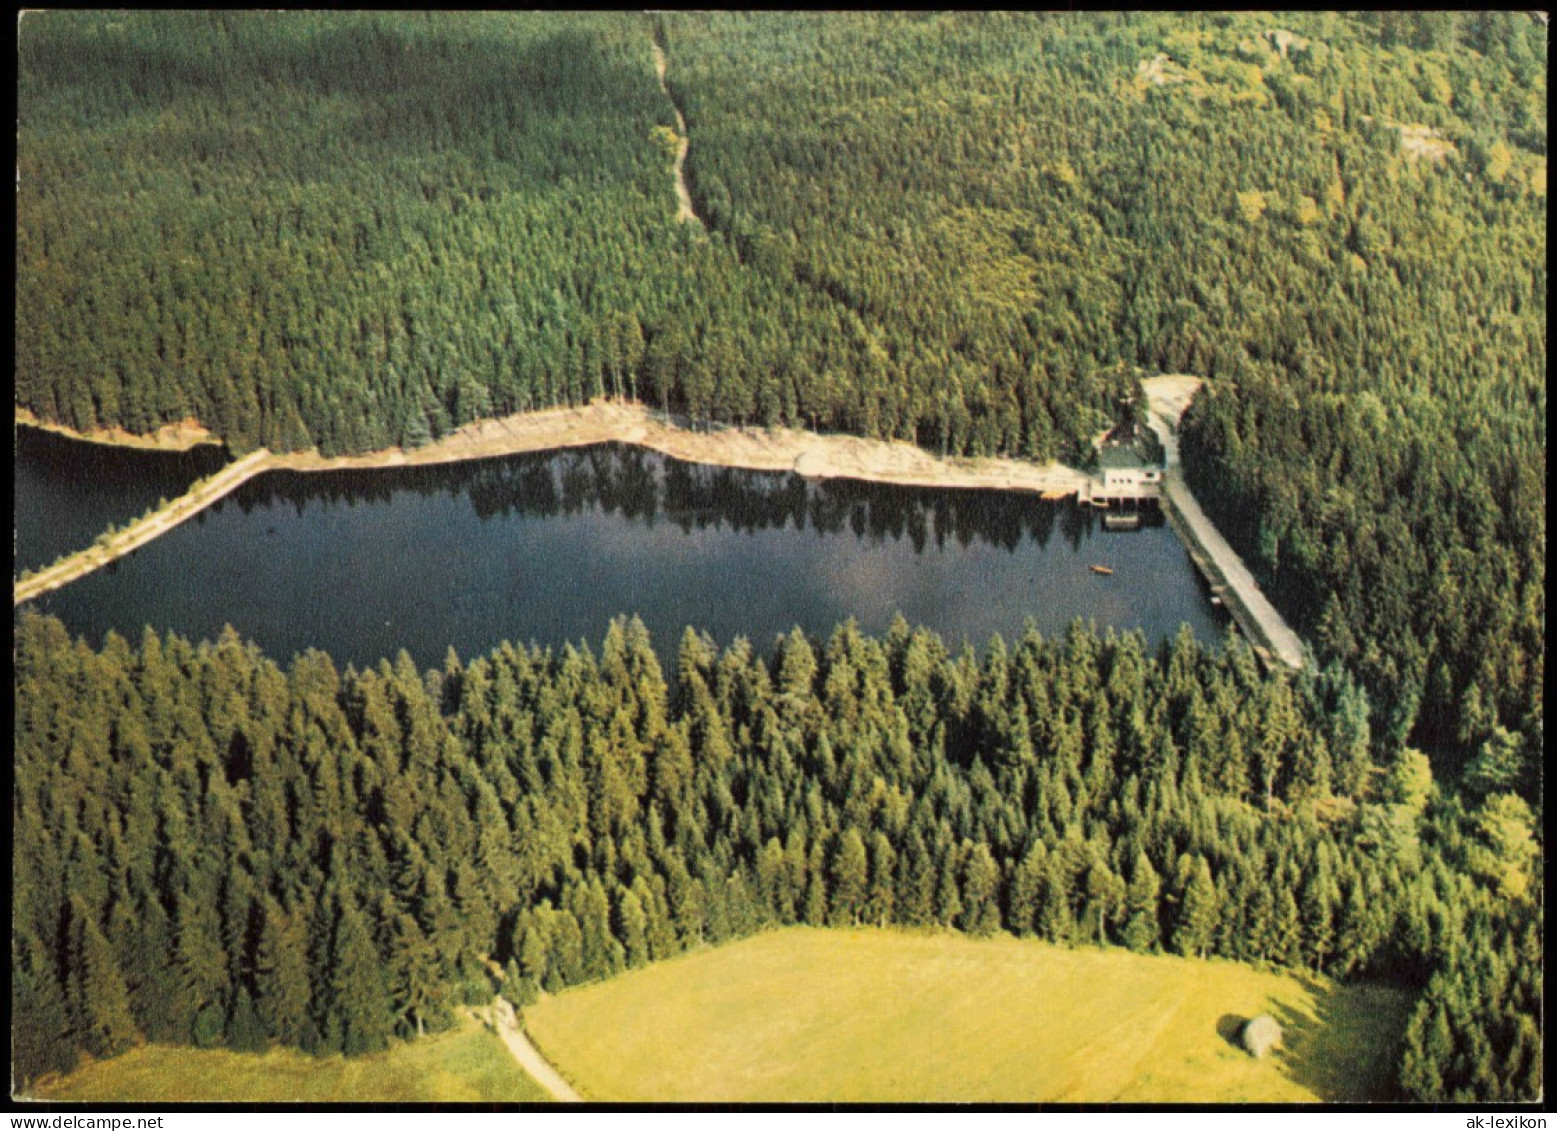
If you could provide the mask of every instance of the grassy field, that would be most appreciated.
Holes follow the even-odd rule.
[[[1035,941],[864,930],[787,929],[676,959],[610,981],[563,992],[525,1010],[525,1026],[541,1049],[588,1099],[607,1101],[1191,1102],[1196,1103],[1352,1101],[1387,1098],[1410,999],[1402,992],[1374,987],[1344,987],[1231,963],[1093,949],[1066,950]],[[1231,1043],[1239,1022],[1267,1011],[1285,1026],[1287,1048],[1257,1062]]]
[[[292,1050],[273,1050],[262,1055],[147,1045],[110,1060],[92,1063],[68,1075],[41,1082],[32,1095],[38,1099],[119,1102],[224,1102],[543,1103],[551,1100],[514,1062],[500,1040],[472,1019],[458,1029],[394,1047],[382,1053],[349,1060],[338,1056],[320,1060]]]

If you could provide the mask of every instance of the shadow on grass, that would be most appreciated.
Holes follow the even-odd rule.
[[[1316,1003],[1312,1018],[1280,1002],[1272,1003],[1271,1013],[1283,1030],[1282,1043],[1274,1057],[1290,1079],[1312,1091],[1324,1102],[1385,1102],[1398,1099],[1397,1073],[1404,1031],[1411,1004],[1410,994],[1391,987],[1362,984],[1327,986],[1298,975]]]
[[[1249,1019],[1241,1015],[1229,1013],[1222,1016],[1217,1022],[1216,1031],[1221,1038],[1231,1046],[1242,1051],[1243,1047],[1240,1040],[1241,1033]]]

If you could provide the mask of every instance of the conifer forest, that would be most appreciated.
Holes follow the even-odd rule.
[[[1307,648],[1301,671],[1265,667],[1241,638],[1168,640],[1081,624],[957,647],[919,625],[751,640],[655,639],[623,608],[602,638],[556,648],[510,642],[421,671],[405,651],[359,669],[318,650],[269,656],[237,632],[192,641],[160,625],[89,641],[23,604],[14,622],[12,1065],[17,1084],[148,1043],[357,1055],[452,1028],[463,1006],[550,993],[785,924],[933,929],[1228,960],[1401,987],[1414,996],[1391,1098],[1428,1102],[1539,1100],[1542,1082],[1548,32],[1531,13],[452,13],[99,11],[30,13],[19,30],[15,407],[83,434],[199,421],[237,454],[315,450],[327,457],[427,446],[476,421],[605,399],[639,403],[694,430],[789,428],[911,443],[935,455],[1086,464],[1099,434],[1138,413],[1145,376],[1204,377],[1179,429],[1185,481]],[[680,143],[692,217],[678,220],[674,165]]]

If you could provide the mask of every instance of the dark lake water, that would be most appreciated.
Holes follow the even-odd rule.
[[[821,637],[852,615],[866,632],[882,633],[897,613],[939,631],[954,649],[965,639],[982,648],[997,631],[1011,641],[1031,617],[1045,634],[1059,633],[1077,616],[1161,640],[1187,621],[1202,639],[1218,640],[1224,628],[1176,535],[1160,524],[1132,532],[1105,532],[1092,512],[1022,494],[890,487],[850,481],[810,482],[786,473],[756,473],[683,463],[641,449],[604,446],[428,468],[261,476],[206,512],[114,564],[33,603],[96,644],[110,627],[135,640],[146,623],[197,639],[215,637],[228,622],[280,661],[312,645],[361,667],[406,648],[421,668],[439,665],[449,645],[467,659],[506,639],[545,644],[600,640],[613,614],[638,613],[664,656],[672,653],[686,625],[707,631],[722,645],[743,634],[762,650],[795,625]],[[49,510],[62,495],[44,490],[27,505]],[[1090,572],[1093,562],[1115,568],[1112,578]]]
[[[197,479],[219,469],[228,459],[224,448],[205,444],[186,453],[139,451],[68,439],[39,429],[18,426],[14,431],[16,449],[15,470],[14,572],[51,564],[57,557],[88,547],[109,524],[122,524],[142,514],[161,499],[178,497]]]

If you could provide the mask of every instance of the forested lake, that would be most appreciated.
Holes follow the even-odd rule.
[[[1159,520],[1135,532],[1112,533],[1089,511],[1016,493],[908,488],[695,465],[629,446],[602,446],[434,467],[262,475],[197,517],[115,563],[34,602],[95,643],[111,628],[136,639],[145,624],[212,639],[229,623],[280,660],[312,646],[362,667],[406,648],[421,667],[439,664],[450,646],[469,658],[507,639],[553,645],[600,638],[615,614],[639,614],[664,657],[690,624],[724,643],[743,635],[762,649],[795,625],[821,636],[852,615],[866,632],[883,632],[895,615],[982,648],[996,632],[1012,640],[1031,617],[1045,634],[1061,632],[1076,616],[1163,639],[1187,621],[1202,639],[1219,639],[1224,625],[1175,534]],[[18,451],[18,526],[50,528],[77,499],[53,485],[70,467],[24,448]],[[1112,567],[1112,577],[1092,573],[1092,564]]]

